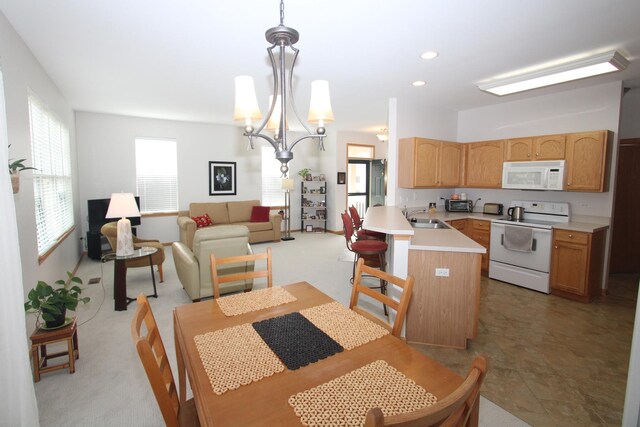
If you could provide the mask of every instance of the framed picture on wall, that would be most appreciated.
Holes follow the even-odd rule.
[[[337,184],[345,184],[346,182],[346,172],[337,172]]]
[[[236,195],[236,162],[209,161],[209,195],[213,196],[222,195]]]

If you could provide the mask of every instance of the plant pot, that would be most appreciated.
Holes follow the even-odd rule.
[[[54,328],[63,325],[65,321],[66,311],[66,307],[64,306],[60,308],[61,313],[60,314],[56,314],[46,311],[48,310],[43,309],[43,312],[48,313],[55,318],[52,319],[54,320],[45,320],[46,327],[49,328]]]
[[[19,171],[10,174],[13,191],[13,195],[19,192],[20,179]]]

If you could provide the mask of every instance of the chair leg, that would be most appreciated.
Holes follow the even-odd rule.
[[[164,281],[163,270],[162,263],[160,264],[158,264],[158,270],[160,281],[160,283],[163,283]]]
[[[385,256],[384,252],[380,252],[379,255],[380,269],[381,271],[385,271]],[[380,289],[382,294],[385,295],[387,294],[387,282],[382,279],[380,279]],[[389,315],[388,314],[387,306],[384,303],[383,306],[385,316]]]

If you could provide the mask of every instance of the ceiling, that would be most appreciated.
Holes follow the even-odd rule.
[[[388,100],[391,96],[418,106],[433,106],[458,111],[621,79],[629,86],[640,86],[640,0],[543,0],[529,1],[497,0],[478,1],[418,0],[286,0],[284,24],[300,31],[299,54],[294,83],[295,100],[302,117],[306,117],[311,81],[319,78],[329,80],[336,129],[376,132],[386,124]],[[180,1],[176,0],[0,0],[1,10],[75,110],[201,122],[231,124],[234,100],[234,76],[246,74],[254,76],[260,105],[264,115],[271,83],[264,31],[279,24],[279,0]],[[476,84],[505,74],[567,58],[612,50],[617,49],[632,62],[625,71],[499,98],[477,89]],[[421,60],[418,55],[432,49],[440,54],[433,60]],[[416,80],[425,80],[427,85],[418,89],[410,84]]]

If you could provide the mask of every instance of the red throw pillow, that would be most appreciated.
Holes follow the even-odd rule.
[[[209,226],[213,225],[213,223],[209,215],[205,214],[201,216],[192,217],[192,218],[196,223],[197,228],[200,228]]]
[[[270,208],[269,206],[253,206],[252,208],[252,212],[250,222],[268,222],[269,220]]]

